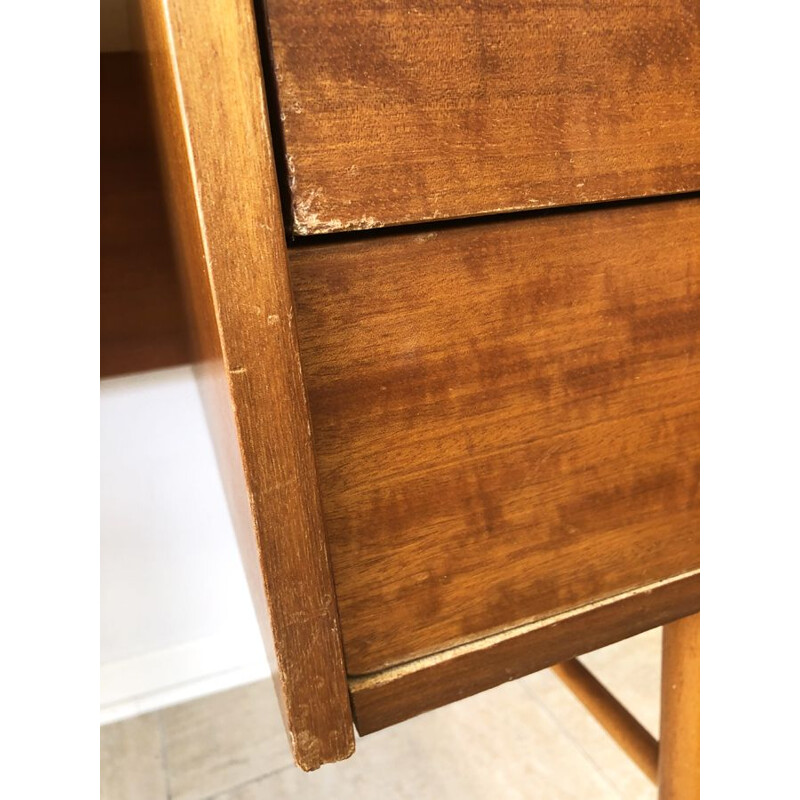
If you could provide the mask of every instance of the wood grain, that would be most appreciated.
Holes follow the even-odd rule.
[[[325,521],[338,597],[348,675],[366,674],[698,567],[699,354],[698,199],[689,198],[563,213],[297,248],[290,252],[302,361],[309,395]]]
[[[190,363],[191,346],[174,259],[153,129],[143,72],[134,53],[103,53],[100,57],[100,170],[101,178],[100,201],[100,254],[101,276],[100,314],[100,375],[105,377]]]
[[[285,246],[252,7],[246,0],[142,0],[140,22],[151,76],[183,274],[188,290],[200,353],[198,373],[243,561],[265,639],[271,622],[274,651],[273,669],[295,761],[306,770],[346,757],[353,752],[354,738],[343,662],[336,603],[324,535],[305,392],[300,369]]]
[[[299,235],[368,228],[418,221],[681,192],[699,189],[699,2],[695,0],[490,0],[423,2],[416,0],[330,0],[322,4],[301,0],[263,0],[286,157],[285,173],[292,200],[292,230]]]
[[[605,646],[699,610],[700,573],[695,572],[639,589],[507,631],[368,676],[351,678],[349,682],[356,724],[360,734],[364,735],[393,725],[414,716]]]
[[[700,796],[700,613],[676,621],[664,627],[662,656],[661,737],[659,767],[659,800],[699,800]]]

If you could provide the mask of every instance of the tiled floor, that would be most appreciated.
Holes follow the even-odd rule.
[[[299,798],[310,800],[457,800],[481,799],[590,800],[656,798],[655,789],[555,677],[546,670],[356,741],[356,754],[349,760],[306,775],[292,765],[272,687],[265,681],[101,728],[101,793],[104,800],[278,800]],[[657,736],[659,708],[660,630],[655,630],[584,657],[584,662],[631,710]]]

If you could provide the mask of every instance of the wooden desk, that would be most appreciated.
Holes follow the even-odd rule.
[[[267,9],[237,0],[143,0],[141,18],[182,273],[194,322],[198,370],[251,589],[269,643],[295,759],[306,770],[351,754],[354,722],[362,734],[658,625],[699,611],[699,354],[698,45],[697,4],[679,3],[414,4],[269,2]]]

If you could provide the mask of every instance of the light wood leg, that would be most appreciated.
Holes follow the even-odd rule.
[[[698,800],[700,794],[700,613],[664,626],[663,633],[661,720],[659,763],[659,800]]]
[[[565,684],[619,745],[655,784],[658,779],[658,742],[612,694],[576,659],[553,666],[552,670]]]

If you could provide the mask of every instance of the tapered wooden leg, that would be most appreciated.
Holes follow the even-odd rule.
[[[659,755],[659,800],[697,800],[700,795],[700,613],[664,626],[663,633],[661,718],[661,733]]]

